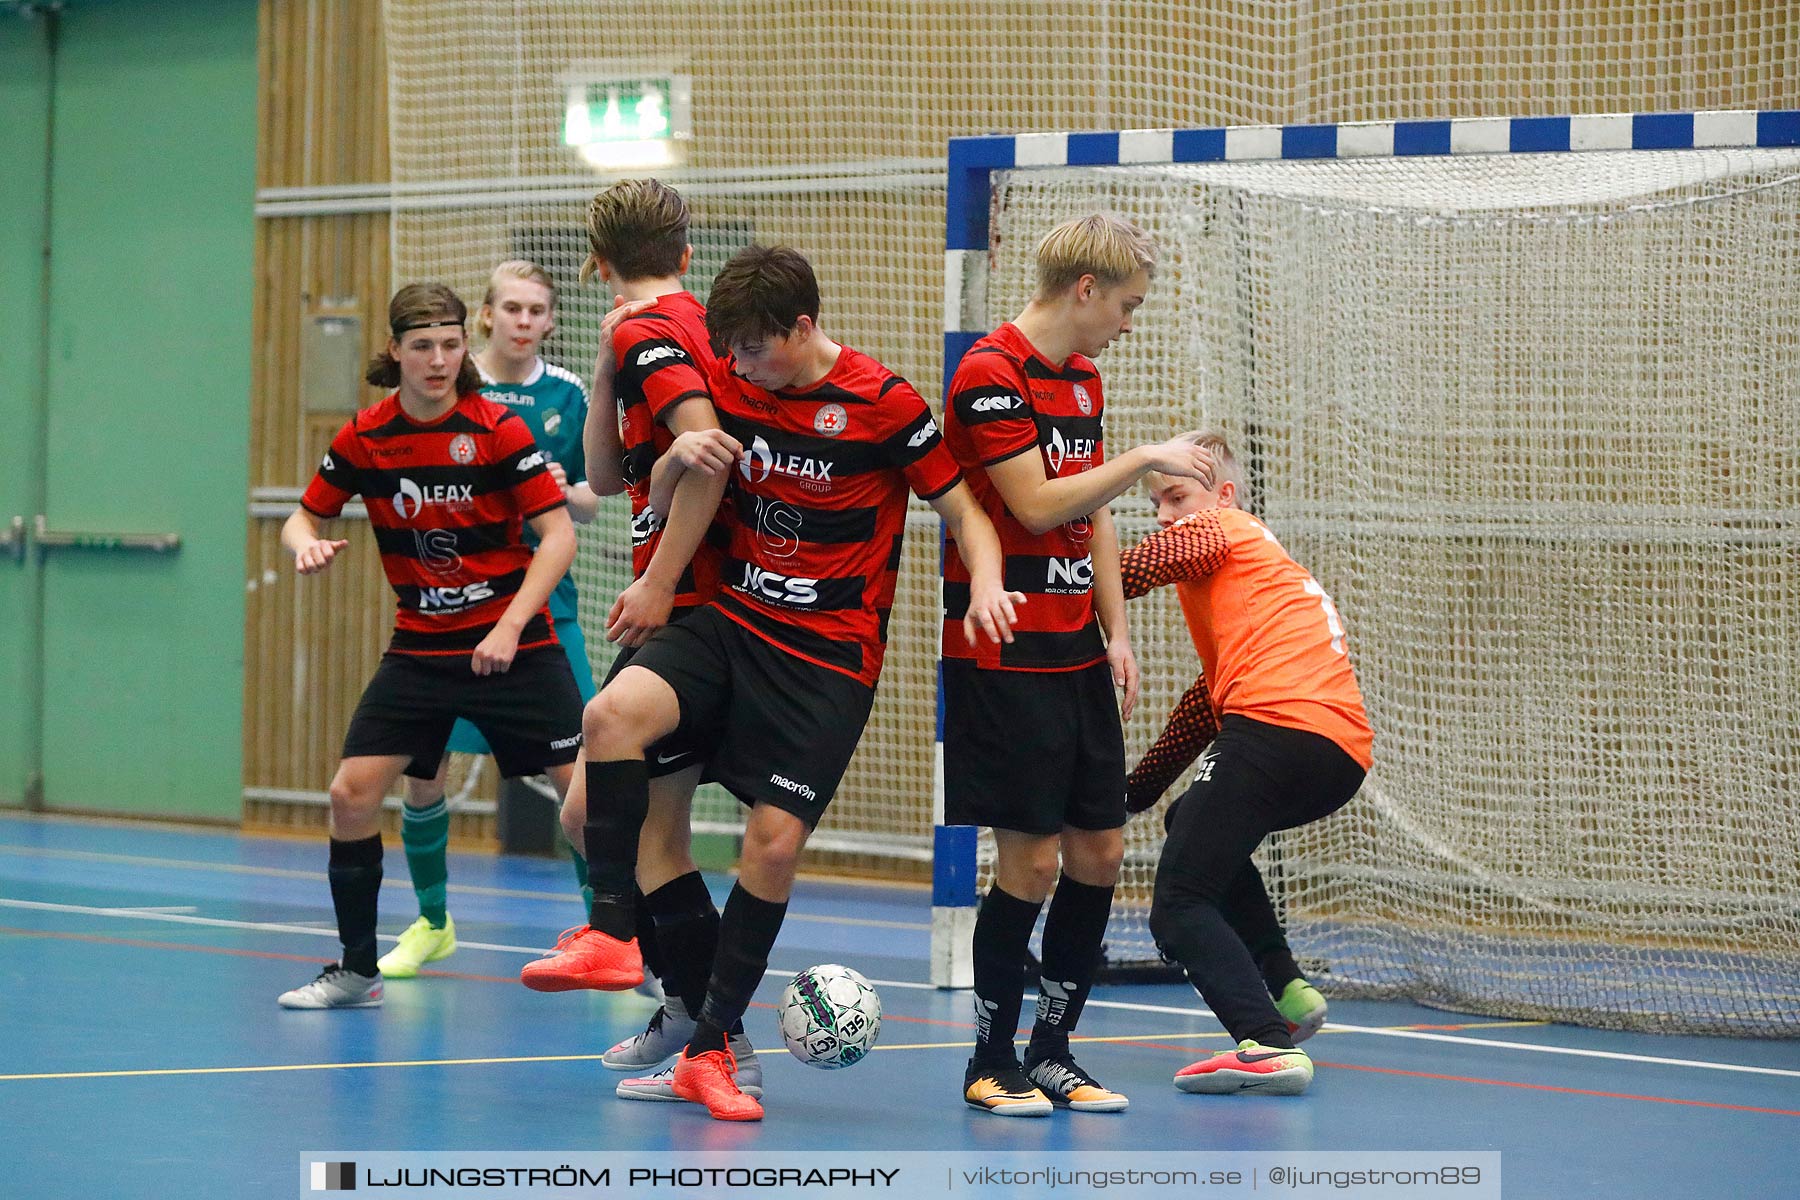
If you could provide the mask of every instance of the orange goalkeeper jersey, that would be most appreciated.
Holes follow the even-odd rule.
[[[1347,651],[1343,621],[1321,586],[1282,548],[1273,534],[1256,518],[1232,507],[1195,513],[1153,535],[1121,557],[1126,597],[1137,597],[1158,586],[1175,583],[1216,714],[1234,713],[1273,725],[1316,732],[1334,741],[1366,770],[1372,763],[1372,732]]]

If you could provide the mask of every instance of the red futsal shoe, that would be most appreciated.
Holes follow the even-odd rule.
[[[740,1090],[736,1081],[736,1062],[728,1049],[694,1055],[686,1049],[674,1065],[673,1090],[681,1099],[705,1105],[713,1119],[733,1121],[755,1121],[763,1119],[764,1111],[760,1103]]]
[[[620,941],[587,925],[564,931],[551,954],[526,964],[521,971],[521,983],[534,990],[552,992],[583,989],[610,991],[630,990],[641,984],[645,976],[638,940]]]

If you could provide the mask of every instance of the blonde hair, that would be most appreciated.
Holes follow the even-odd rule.
[[[1195,441],[1198,446],[1208,451],[1212,455],[1214,488],[1227,481],[1234,483],[1235,491],[1232,504],[1238,508],[1247,508],[1249,494],[1245,470],[1232,449],[1223,430],[1213,427],[1201,431]],[[1175,478],[1161,472],[1149,471],[1143,477],[1145,486],[1153,493],[1168,486]]]
[[[402,375],[401,366],[388,348],[412,329],[444,325],[466,326],[467,312],[465,305],[452,289],[442,283],[416,283],[403,286],[394,295],[389,304],[390,342],[371,358],[365,373],[366,382],[379,387],[394,388],[400,384]],[[458,395],[479,391],[482,379],[465,344],[455,386]]]
[[[682,257],[687,247],[690,213],[685,201],[676,190],[654,178],[622,180],[594,195],[586,221],[591,252],[578,277],[583,284],[603,261],[625,281],[679,275]]]
[[[1157,252],[1154,240],[1138,226],[1116,215],[1098,213],[1061,223],[1041,240],[1035,252],[1038,282],[1038,298],[1046,300],[1076,283],[1084,275],[1092,275],[1105,287],[1115,286],[1142,269],[1154,274]]]
[[[475,325],[482,338],[490,338],[494,329],[490,309],[497,299],[499,286],[505,279],[517,279],[540,284],[549,292],[551,313],[555,311],[557,300],[557,291],[553,278],[546,269],[529,260],[515,259],[501,262],[493,269]]]

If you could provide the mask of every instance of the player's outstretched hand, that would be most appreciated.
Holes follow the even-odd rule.
[[[1026,604],[1025,594],[1008,590],[996,585],[972,588],[969,606],[963,620],[965,636],[972,646],[976,643],[978,630],[992,642],[1011,644],[1014,640],[1012,629],[1017,620],[1017,608]]]
[[[672,589],[645,576],[635,581],[621,593],[609,612],[607,622],[607,639],[627,647],[638,647],[657,629],[666,624],[673,606],[674,594]]]
[[[1213,460],[1210,452],[1197,444],[1201,434],[1197,430],[1148,447],[1153,470],[1164,474],[1195,479],[1208,489],[1213,487]]]
[[[742,456],[742,446],[739,441],[719,428],[684,431],[675,438],[666,454],[686,469],[710,476],[729,470]]]
[[[316,539],[296,554],[295,563],[298,574],[307,575],[320,572],[330,565],[338,551],[344,549],[348,544],[347,540]]]
[[[508,671],[516,655],[518,646],[518,635],[500,626],[495,626],[474,650],[471,660],[471,669],[474,674],[484,676]]]
[[[1107,647],[1107,657],[1115,686],[1122,690],[1121,718],[1128,720],[1135,706],[1139,693],[1140,679],[1135,657],[1128,640],[1122,636],[1114,639]]]
[[[613,348],[613,335],[618,326],[628,318],[655,305],[655,299],[628,301],[622,296],[616,296],[614,306],[603,318],[599,327],[599,346],[596,357],[594,371],[596,379],[610,379],[616,367]]]

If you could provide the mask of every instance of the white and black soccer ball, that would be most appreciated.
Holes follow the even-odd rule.
[[[851,1066],[866,1056],[878,1040],[882,1011],[880,997],[868,980],[855,970],[836,964],[823,964],[802,971],[784,988],[779,1007],[780,1029],[789,1051],[807,1065],[829,1070]]]

